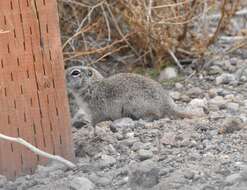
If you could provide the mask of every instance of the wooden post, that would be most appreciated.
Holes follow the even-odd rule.
[[[74,157],[72,145],[68,103],[64,75],[64,68],[61,47],[59,25],[56,0],[0,0],[0,133],[14,137],[20,137],[39,148],[50,153],[60,155],[72,161]],[[0,140],[0,174],[10,177],[14,177],[21,174],[32,172],[37,164],[45,164],[48,160],[35,155],[24,147],[15,143],[5,142]]]

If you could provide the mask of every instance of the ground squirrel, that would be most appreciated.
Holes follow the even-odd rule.
[[[68,84],[68,88],[71,89],[73,95],[74,95],[79,106],[86,114],[85,119],[89,121],[94,126],[99,122],[109,120],[115,120],[124,117],[129,117],[135,120],[140,119],[151,121],[167,116],[174,117],[190,118],[194,115],[189,111],[178,106],[168,94],[168,92],[163,88],[161,84],[149,78],[144,77],[140,75],[128,73],[121,73],[105,78],[96,70],[90,67],[80,66],[75,66],[67,69],[66,73],[66,77]]]

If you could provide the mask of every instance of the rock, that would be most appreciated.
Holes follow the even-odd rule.
[[[139,142],[135,142],[133,145],[131,149],[134,151],[138,151],[140,149],[144,146],[143,143],[142,143],[138,141]]]
[[[203,95],[203,90],[201,88],[197,87],[193,87],[193,88],[188,89],[187,94],[189,97],[194,98],[199,97],[202,93]]]
[[[184,172],[184,176],[185,178],[190,180],[194,178],[195,174],[195,173],[189,170],[187,170]]]
[[[232,174],[226,177],[226,179],[224,181],[225,185],[229,185],[227,186],[233,185],[233,184],[238,182],[241,178],[240,174],[238,173],[234,173],[236,174]]]
[[[234,82],[235,80],[235,76],[232,74],[226,73],[224,73],[222,74],[216,78],[216,85],[224,84],[228,84]]]
[[[62,171],[67,168],[62,164],[56,161],[51,161],[48,165],[44,166],[38,165],[36,171],[40,176],[45,177],[49,176],[50,174],[59,170],[60,171]]]
[[[174,67],[166,67],[165,69],[161,71],[158,79],[160,82],[163,81],[168,80],[174,78],[176,78],[178,75],[177,69]]]
[[[193,98],[189,104],[190,107],[195,108],[207,108],[207,101],[204,97],[204,99],[195,98],[194,100]]]
[[[218,65],[214,65],[210,67],[208,71],[209,76],[210,75],[214,75],[221,74],[223,73],[223,69],[222,71],[221,67],[217,66]]]
[[[178,90],[179,89],[183,88],[183,85],[182,84],[177,82],[176,84],[175,82],[175,86]]]
[[[226,107],[226,105],[227,101],[221,96],[218,96],[214,97],[215,98],[209,100],[209,106],[216,106],[220,108],[218,109],[222,109]]]
[[[229,104],[228,102],[226,106],[227,108],[230,112],[237,112],[239,109],[239,104],[231,102]]]
[[[122,129],[127,128],[133,128],[135,126],[135,122],[130,118],[120,118],[122,119],[118,119],[113,122],[110,124],[110,128],[112,132],[117,132]]]
[[[233,94],[229,94],[225,96],[225,99],[228,101],[235,101],[236,99],[236,98]]]
[[[138,157],[140,161],[141,159],[141,161],[149,159],[153,157],[153,154],[151,150],[140,149],[138,152]]]
[[[113,166],[116,162],[116,159],[114,157],[107,155],[103,154],[101,157],[99,164],[100,168],[103,168],[101,169],[106,168]]]
[[[215,98],[213,97],[217,96],[217,89],[213,88],[212,88],[208,90],[208,94],[210,98]]]
[[[182,94],[180,98],[183,102],[187,102],[187,103],[191,100],[190,97],[185,94]]]
[[[233,133],[234,131],[238,131],[242,129],[243,128],[243,124],[240,118],[236,117],[229,117],[231,118],[226,118],[223,124],[222,123],[222,127],[219,129],[219,133],[221,134],[226,133]]]
[[[2,188],[6,185],[7,181],[7,178],[4,176],[0,175],[0,188]]]
[[[175,91],[170,91],[169,94],[174,100],[179,100],[181,95],[179,92]]]
[[[70,188],[73,190],[93,190],[95,186],[90,180],[84,177],[77,177],[73,178],[70,182]]]
[[[147,160],[140,163],[131,163],[129,169],[129,184],[131,188],[131,190],[143,189],[147,188],[151,188],[159,183],[159,168],[156,163],[151,160]]]
[[[176,139],[176,133],[171,132],[169,133],[164,133],[163,137],[161,139],[161,143],[164,145],[168,145],[175,146],[177,143],[175,137]]]
[[[236,71],[236,67],[231,64],[230,61],[226,61],[224,64],[224,69],[229,72],[232,73]]]

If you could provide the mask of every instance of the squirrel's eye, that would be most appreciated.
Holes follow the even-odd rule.
[[[88,70],[88,75],[90,78],[93,74],[94,73],[90,70]]]
[[[73,77],[77,77],[80,76],[81,73],[80,70],[76,70],[78,69],[74,70],[71,72],[71,76]]]

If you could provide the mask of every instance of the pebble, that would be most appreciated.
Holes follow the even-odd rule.
[[[159,183],[159,175],[160,171],[158,165],[157,167],[157,163],[152,161],[153,160],[147,160],[140,163],[138,163],[134,162],[130,164],[129,169],[129,184],[132,190],[133,189],[138,189],[151,188]]]
[[[235,76],[232,74],[226,73],[224,73],[222,74],[216,78],[216,85],[224,84],[228,84],[235,81]]]
[[[174,100],[179,100],[181,95],[179,92],[175,91],[170,91],[169,94]]]
[[[210,98],[215,98],[213,97],[217,96],[217,89],[213,88],[212,88],[208,90],[208,94]]]
[[[7,182],[7,178],[4,176],[0,175],[0,188],[4,187]]]
[[[84,177],[77,177],[73,178],[70,182],[70,186],[71,190],[93,190],[95,187],[95,185],[88,179]]]
[[[140,161],[141,159],[141,161],[149,159],[153,157],[153,152],[150,150],[140,149],[138,152],[138,157]]]
[[[175,140],[176,134],[177,133],[171,132],[167,133],[164,133],[163,137],[161,139],[161,143],[164,145],[168,145],[175,146],[177,143],[176,138]]]
[[[217,66],[218,65],[214,65],[210,67],[208,71],[209,76],[210,75],[214,75],[221,74],[223,73],[223,69],[222,71],[221,67]]]
[[[232,174],[226,177],[225,182],[224,180],[225,185],[233,185],[233,184],[238,182],[241,178],[240,174],[238,173],[234,173],[236,174]]]
[[[118,119],[113,122],[110,124],[110,128],[112,132],[118,132],[120,130],[128,128],[133,128],[135,126],[135,122],[130,118],[120,118],[122,119]]]
[[[184,86],[180,83],[175,83],[175,88],[180,89],[184,88],[182,87]]]
[[[189,96],[185,94],[182,94],[180,98],[183,102],[187,102],[187,103],[191,100]]]
[[[107,168],[112,166],[116,163],[116,159],[114,157],[107,155],[103,154],[101,157],[100,162],[99,161],[100,168]]]
[[[233,132],[241,130],[243,128],[243,124],[240,118],[236,117],[229,117],[231,118],[226,118],[222,125],[223,126],[219,129],[219,133],[223,134],[224,133],[233,133]]]
[[[235,112],[239,111],[239,104],[238,103],[230,102],[229,103],[228,102],[226,106],[227,108],[230,112]]]
[[[190,97],[192,98],[196,98],[199,97],[202,93],[203,95],[203,90],[201,88],[197,87],[193,87],[189,89],[188,90],[186,94]]]
[[[194,100],[193,98],[189,104],[190,107],[195,108],[207,108],[207,101],[204,97],[204,99],[195,98]]]
[[[210,105],[214,105],[220,108],[220,109],[225,108],[227,101],[221,96],[217,96],[209,100],[209,105],[212,104]]]
[[[177,69],[174,67],[167,67],[161,71],[158,79],[159,81],[163,81],[175,78],[179,75],[178,74]]]
[[[193,171],[187,170],[184,172],[184,176],[185,178],[190,180],[194,178],[195,174]]]

